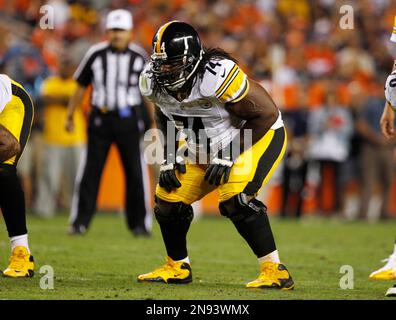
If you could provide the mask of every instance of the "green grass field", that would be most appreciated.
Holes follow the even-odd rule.
[[[244,284],[258,276],[258,265],[256,259],[229,221],[223,218],[204,218],[192,224],[189,235],[189,253],[192,264],[194,280],[190,285],[138,284],[135,276],[149,271],[163,263],[165,255],[158,224],[154,223],[153,237],[146,239],[136,239],[127,230],[123,219],[116,215],[100,214],[95,219],[89,233],[83,237],[71,237],[66,235],[67,215],[60,215],[52,220],[42,220],[29,215],[30,245],[36,261],[36,273],[33,279],[16,279],[0,278],[0,299],[229,299],[233,300],[246,299],[385,299],[384,294],[392,282],[379,282],[368,280],[369,273],[382,265],[381,260],[390,254],[396,232],[396,223],[369,224],[358,222],[344,222],[310,217],[300,221],[280,221],[276,218],[271,219],[282,261],[286,264],[296,283],[295,291],[285,292],[244,289]],[[343,275],[339,273],[341,265],[351,265],[354,270],[354,290],[341,290],[338,283]],[[53,266],[55,277],[53,290],[40,289],[40,268],[43,264]],[[6,268],[9,253],[9,243],[3,223],[0,238],[0,269]]]

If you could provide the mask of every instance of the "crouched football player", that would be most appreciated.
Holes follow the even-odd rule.
[[[267,215],[267,207],[255,197],[277,167],[284,153],[286,144],[286,134],[280,113],[266,91],[256,82],[248,78],[232,57],[220,49],[203,49],[198,34],[192,26],[178,21],[171,21],[160,27],[153,39],[153,52],[150,62],[140,76],[141,93],[155,103],[157,126],[169,140],[169,120],[177,128],[187,132],[186,142],[188,157],[170,142],[165,143],[164,160],[160,168],[159,184],[156,190],[155,216],[160,226],[168,257],[165,265],[151,272],[137,276],[139,282],[187,283],[192,281],[192,273],[186,245],[186,236],[193,218],[192,204],[217,188],[220,196],[219,208],[222,215],[230,219],[258,258],[261,272],[257,279],[247,284],[247,288],[264,288],[293,289],[294,283],[287,269],[280,261]],[[250,131],[252,141],[245,139]],[[239,146],[240,152],[235,152],[235,146]],[[196,159],[206,159],[205,164]],[[204,139],[207,143],[202,147]]]
[[[24,193],[17,175],[16,165],[21,154],[29,137],[34,113],[32,102],[28,94],[21,85],[14,81],[4,74],[0,74],[0,205],[7,228],[10,239],[12,252],[9,265],[3,272],[4,276],[17,278],[18,277],[32,277],[34,273],[34,261],[29,249],[25,212],[25,204]]]

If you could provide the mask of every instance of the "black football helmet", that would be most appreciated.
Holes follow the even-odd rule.
[[[172,91],[176,91],[184,86],[184,85],[194,74],[202,58],[203,50],[199,36],[196,30],[190,25],[184,22],[176,21],[170,21],[159,28],[153,39],[153,52],[151,56],[151,60],[153,64],[153,72],[156,82],[167,89]]]

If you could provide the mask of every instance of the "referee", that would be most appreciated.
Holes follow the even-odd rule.
[[[69,103],[66,125],[66,130],[70,132],[74,127],[73,118],[74,111],[81,102],[88,86],[92,84],[91,109],[88,122],[88,136],[87,151],[81,160],[71,207],[69,234],[84,234],[88,228],[96,209],[96,203],[101,174],[106,160],[109,149],[112,143],[116,144],[120,154],[126,178],[126,192],[125,209],[128,227],[135,236],[149,236],[148,226],[150,222],[145,203],[144,184],[143,176],[148,176],[143,173],[144,168],[141,162],[140,137],[143,130],[148,129],[151,125],[151,119],[139,91],[138,79],[147,58],[146,52],[138,46],[130,42],[131,32],[133,25],[132,17],[129,11],[118,9],[110,12],[107,17],[106,26],[107,41],[93,45],[87,52],[76,71],[74,75],[78,85],[76,90]]]

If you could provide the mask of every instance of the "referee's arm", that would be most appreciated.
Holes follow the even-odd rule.
[[[68,106],[66,124],[65,123],[65,128],[67,132],[73,132],[74,128],[74,123],[73,116],[76,109],[79,105],[80,105],[85,93],[86,89],[86,87],[79,84],[76,89],[72,97],[70,98]]]
[[[74,93],[71,97],[69,101],[67,113],[67,117],[65,125],[66,132],[72,132],[74,129],[74,123],[73,116],[76,109],[81,103],[83,99],[86,89],[91,83],[93,78],[93,73],[91,67],[93,61],[94,55],[94,51],[92,47],[86,54],[77,69],[74,75],[74,78],[77,82],[77,87]]]

